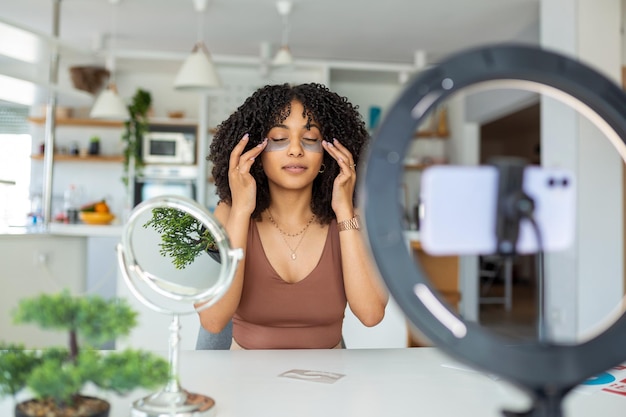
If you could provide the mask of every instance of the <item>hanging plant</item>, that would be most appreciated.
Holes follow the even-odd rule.
[[[150,92],[138,88],[128,108],[130,116],[128,120],[124,122],[124,132],[122,136],[125,146],[123,154],[124,156],[124,172],[122,180],[127,187],[129,180],[129,167],[131,156],[134,156],[135,171],[135,175],[139,175],[145,165],[141,152],[141,144],[145,133],[149,131],[148,114],[152,100]]]

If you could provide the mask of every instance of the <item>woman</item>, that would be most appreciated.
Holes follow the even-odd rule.
[[[346,303],[365,326],[374,326],[382,320],[387,297],[369,257],[354,208],[357,161],[368,135],[359,113],[348,101],[319,84],[287,85],[264,86],[246,100],[218,129],[211,145],[209,158],[214,164],[213,175],[220,200],[214,214],[228,232],[232,247],[243,247],[245,255],[237,270],[233,283],[223,298],[213,306],[200,313],[201,325],[210,332],[218,333],[233,319],[233,348],[260,349],[301,348],[332,348],[340,346],[342,325]]]

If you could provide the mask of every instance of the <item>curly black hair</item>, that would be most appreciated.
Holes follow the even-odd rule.
[[[292,86],[288,84],[267,85],[257,90],[227,119],[220,124],[210,146],[210,153],[207,159],[213,163],[212,173],[220,200],[231,205],[232,201],[228,178],[229,158],[233,149],[245,133],[249,133],[249,140],[244,152],[261,143],[272,128],[283,121],[289,116],[291,109],[290,103],[295,100],[301,103],[304,109],[304,116],[320,125],[323,140],[331,141],[334,137],[349,150],[357,163],[369,136],[362,117],[358,111],[358,106],[352,105],[347,98],[330,91],[325,85],[314,83]],[[325,151],[323,162],[325,169],[315,179],[313,185],[311,208],[320,223],[326,224],[336,217],[330,205],[334,180],[339,173],[339,164]],[[257,182],[257,198],[255,211],[251,214],[253,218],[260,219],[262,212],[269,207],[270,199],[268,181],[260,162],[255,162],[252,166],[250,172]]]

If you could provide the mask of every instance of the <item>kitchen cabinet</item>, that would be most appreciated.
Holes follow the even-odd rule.
[[[20,343],[33,348],[40,348],[63,344],[67,336],[63,334],[54,333],[30,326],[13,324],[12,312],[16,307],[19,300],[43,293],[55,293],[64,288],[75,294],[84,292],[86,286],[84,275],[86,258],[85,239],[79,236],[64,236],[40,233],[4,234],[0,233],[0,262],[3,271],[0,280],[3,289],[0,295],[0,333],[4,342],[11,343]]]
[[[430,281],[433,287],[454,311],[458,311],[459,303],[461,299],[461,294],[459,288],[459,256],[434,256],[428,254],[423,250],[420,241],[411,241],[410,246],[414,259],[418,262],[423,271]],[[411,347],[416,347],[430,344],[422,339],[421,340],[419,335],[410,333],[408,344]]]

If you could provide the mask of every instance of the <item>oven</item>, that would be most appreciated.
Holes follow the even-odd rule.
[[[196,185],[198,177],[198,167],[195,165],[146,165],[142,170],[141,174],[136,177],[134,187],[134,205],[151,198],[166,195],[174,195],[187,197],[195,200],[197,194],[196,189]]]

